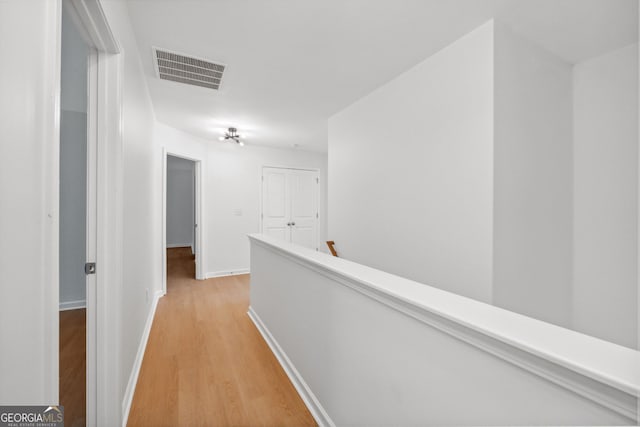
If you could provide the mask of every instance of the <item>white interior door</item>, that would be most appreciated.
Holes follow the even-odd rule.
[[[289,180],[291,196],[290,204],[291,208],[291,212],[290,216],[291,222],[290,230],[291,234],[291,242],[310,248],[317,250],[318,216],[318,173],[314,171],[300,170],[292,170],[289,174]]]
[[[287,169],[269,168],[264,168],[262,181],[263,181],[262,233],[285,241],[290,241],[290,229],[289,225],[290,207],[290,194]]]
[[[318,210],[318,188],[319,184],[318,171],[281,168],[263,168],[262,215],[262,233],[288,242],[292,242],[313,249],[318,249],[318,223],[319,219]]]

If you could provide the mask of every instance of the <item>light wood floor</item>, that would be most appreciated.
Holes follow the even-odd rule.
[[[189,249],[168,250],[168,264],[167,295],[159,301],[129,416],[128,426],[312,426],[316,424],[276,359],[247,315],[249,300],[249,275],[236,276],[198,281],[194,280],[194,262]]]
[[[86,396],[86,309],[78,309],[59,312],[60,332],[59,336],[60,354],[59,361],[60,367],[59,397],[60,405],[64,406],[64,418],[65,426],[76,427],[85,426]]]

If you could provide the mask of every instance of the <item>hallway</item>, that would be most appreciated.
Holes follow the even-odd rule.
[[[159,302],[137,385],[129,418],[128,426],[193,426],[197,425],[272,426],[299,426],[316,425],[312,417],[271,351],[247,315],[249,300],[249,275],[210,279],[204,282],[193,279],[195,264],[188,248],[168,249],[167,294]]]

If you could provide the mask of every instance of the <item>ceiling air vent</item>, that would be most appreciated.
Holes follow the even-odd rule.
[[[226,66],[222,64],[212,62],[157,48],[153,48],[157,76],[161,79],[218,90],[221,82],[222,76]]]

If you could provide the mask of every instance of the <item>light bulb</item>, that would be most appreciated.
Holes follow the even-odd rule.
[[[220,136],[219,139],[220,141],[224,141],[225,139],[225,137],[224,136]]]
[[[239,144],[240,146],[244,146],[244,142],[240,141]]]

